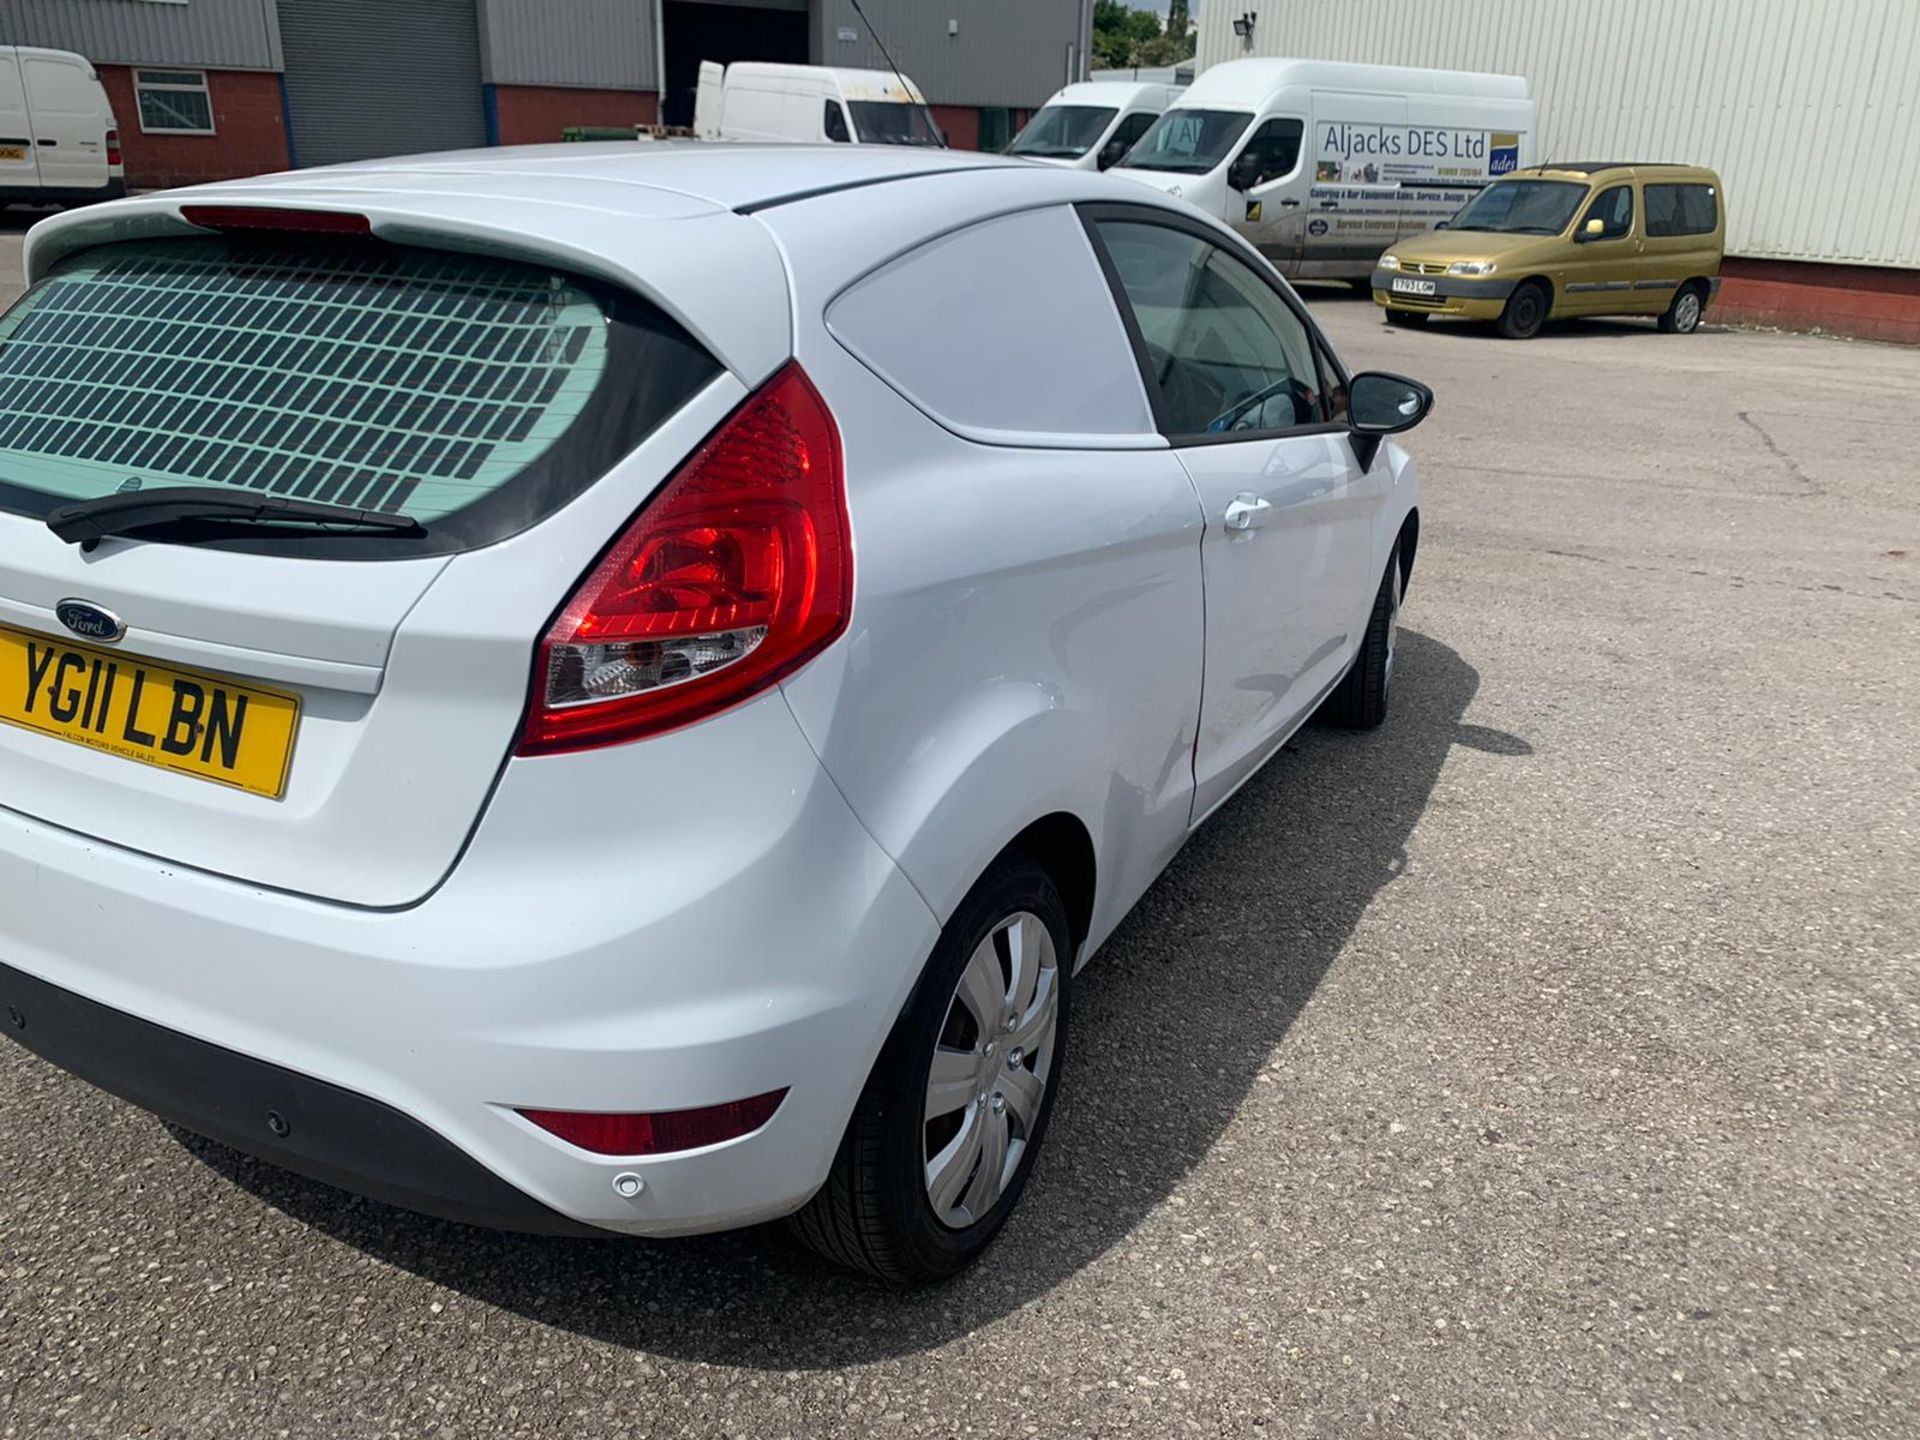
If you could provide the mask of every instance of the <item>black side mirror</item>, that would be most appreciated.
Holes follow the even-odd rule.
[[[1234,190],[1247,191],[1259,182],[1259,158],[1244,152],[1230,166],[1228,172],[1228,183]]]
[[[1405,377],[1385,372],[1364,372],[1350,379],[1348,387],[1348,421],[1355,451],[1363,466],[1370,466],[1383,437],[1408,430],[1420,424],[1430,412],[1434,402],[1433,392],[1425,385]]]
[[[1119,163],[1125,156],[1129,147],[1124,141],[1117,139],[1108,141],[1101,149],[1097,158],[1098,168],[1103,171]]]

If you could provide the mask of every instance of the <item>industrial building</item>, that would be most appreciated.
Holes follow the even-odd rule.
[[[1383,0],[1210,0],[1200,14],[1197,66],[1253,55],[1332,59],[1520,74],[1529,78],[1539,108],[1541,156],[1682,161],[1716,168],[1726,188],[1729,258],[1715,315],[1754,323],[1820,327],[1863,337],[1920,341],[1920,60],[1920,3],[1910,0]]]
[[[762,60],[886,68],[885,52],[921,86],[951,144],[966,148],[998,148],[1051,93],[1084,69],[1092,0],[831,0],[5,0],[0,5],[0,43],[62,48],[88,55],[100,73],[119,118],[129,185],[152,187],[398,153],[557,140],[567,127],[689,122],[700,61]]]

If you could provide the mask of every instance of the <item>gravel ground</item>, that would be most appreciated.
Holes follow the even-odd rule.
[[[1082,978],[1075,1053],[1051,1140],[1021,1214],[975,1274],[936,1292],[902,1296],[821,1267],[772,1230],[670,1245],[545,1241],[474,1232],[353,1200],[178,1134],[9,1047],[0,1051],[0,1436],[183,1436],[1231,1435],[1908,1436],[1920,1431],[1917,1038],[1920,1033],[1920,666],[1920,514],[1909,457],[1920,436],[1920,351],[1749,333],[1662,337],[1643,324],[1594,322],[1521,345],[1458,329],[1386,331],[1370,305],[1330,290],[1310,296],[1347,360],[1427,378],[1440,404],[1411,445],[1425,467],[1426,517],[1389,725],[1364,739],[1309,729],[1199,835]],[[17,256],[0,236],[0,287]]]

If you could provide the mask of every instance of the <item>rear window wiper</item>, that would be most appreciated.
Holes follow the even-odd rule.
[[[56,507],[45,515],[46,526],[63,541],[91,546],[101,538],[178,525],[260,525],[324,531],[378,531],[393,535],[425,534],[422,524],[411,516],[280,496],[244,494],[198,486],[173,486],[101,496]]]

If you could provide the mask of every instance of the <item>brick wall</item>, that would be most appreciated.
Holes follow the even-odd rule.
[[[269,72],[207,70],[206,74],[216,134],[210,136],[150,134],[141,131],[130,67],[101,64],[95,66],[110,99],[120,132],[128,186],[135,188],[160,188],[289,169],[286,127],[278,73]]]
[[[559,87],[501,85],[492,87],[492,103],[497,142],[504,145],[554,142],[563,139],[563,131],[570,126],[626,126],[655,123],[656,96],[650,92]]]
[[[1722,291],[1708,312],[1711,319],[1728,322],[1826,331],[1859,338],[1920,343],[1920,270],[1803,262],[1727,258],[1722,265]]]

